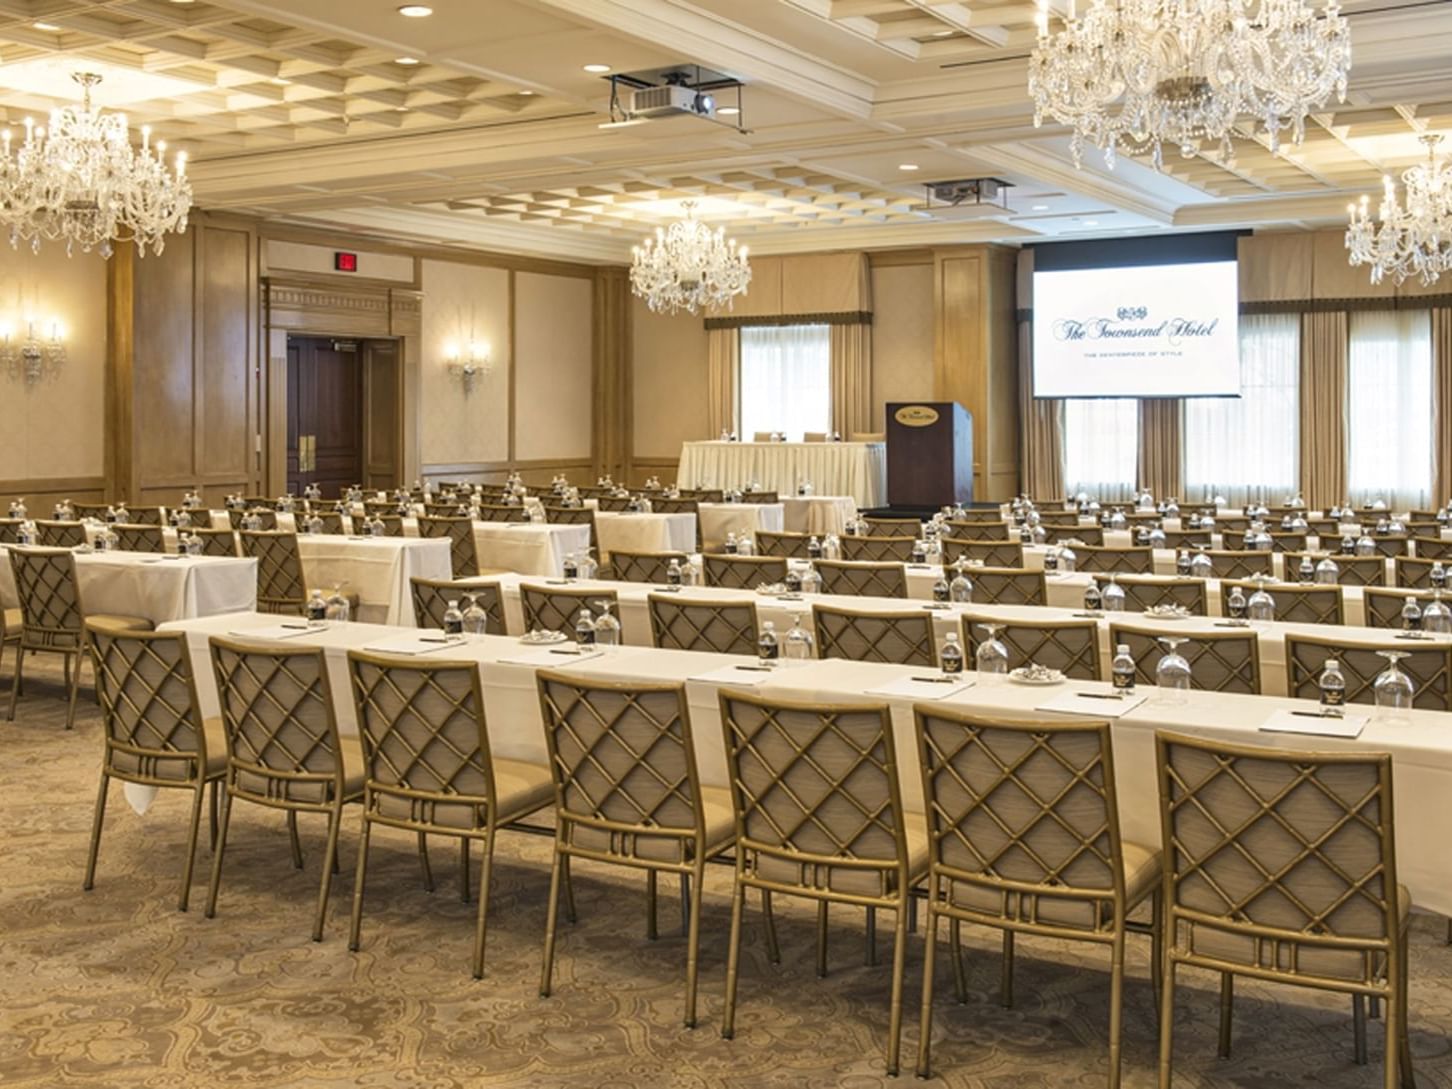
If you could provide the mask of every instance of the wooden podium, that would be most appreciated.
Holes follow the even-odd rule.
[[[935,508],[956,503],[969,504],[973,499],[973,457],[972,416],[965,407],[955,402],[906,402],[886,405],[886,428],[888,500],[893,507]]]

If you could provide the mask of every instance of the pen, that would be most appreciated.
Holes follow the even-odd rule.
[[[1117,694],[1106,694],[1083,692],[1079,692],[1074,694],[1081,698],[1085,698],[1107,700],[1121,700],[1123,697]]]
[[[292,630],[308,630],[309,626],[310,625],[293,623],[282,623],[280,626],[285,629]]]
[[[440,644],[447,643],[449,640],[445,637],[439,637],[421,636],[418,641],[425,643],[436,643]]]
[[[577,656],[583,653],[577,649],[573,650],[557,649],[549,650],[549,653],[558,655]]]
[[[1300,717],[1323,718],[1329,718],[1338,719],[1343,716],[1333,714],[1323,711],[1318,711],[1314,712],[1308,711],[1290,711],[1292,715]]]
[[[914,676],[910,678],[913,682],[949,684],[955,683],[956,678],[948,677],[930,677]]]
[[[734,667],[736,670],[763,672],[769,672],[771,671],[770,667],[762,666],[754,666],[738,665]]]

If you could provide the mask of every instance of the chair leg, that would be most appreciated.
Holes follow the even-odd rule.
[[[1393,1039],[1398,1052],[1401,1089],[1415,1089],[1415,1079],[1409,1037],[1409,953],[1406,934],[1404,932],[1400,944],[1400,974],[1394,994],[1388,1001],[1388,1005],[1397,1007],[1397,1020],[1395,1026],[1388,1022],[1387,1051],[1391,1050]],[[1393,1034],[1393,1027],[1398,1031]]]
[[[350,924],[349,949],[356,953],[360,947],[361,922],[366,874],[366,870],[372,822],[365,816],[360,832]]]
[[[900,1062],[901,1026],[903,1012],[903,994],[907,937],[907,920],[910,892],[904,892],[897,905],[892,973],[888,1047],[886,1070],[888,1076],[898,1076]]]
[[[1371,995],[1368,998],[1368,1015],[1371,1020],[1376,1020],[1380,1018],[1381,1014],[1380,1008],[1381,1002],[1379,996]]]
[[[825,978],[828,973],[828,936],[829,906],[826,899],[818,902],[817,921],[817,944],[816,948],[817,960],[816,969],[818,978]]]
[[[1383,1077],[1384,1089],[1398,1089],[1401,1067],[1399,1042],[1403,1033],[1402,1011],[1398,1008],[1400,1004],[1395,998],[1388,999],[1385,1019],[1386,1035],[1386,1042]]]
[[[17,647],[15,666],[13,675],[11,697],[8,715],[8,721],[14,721],[16,713],[17,700],[22,691],[24,651]]]
[[[566,920],[574,925],[578,920],[578,916],[574,891],[570,856],[564,856],[562,875],[565,900]]]
[[[78,694],[81,668],[79,657],[71,669],[70,654],[64,656],[67,667],[67,682],[69,690],[67,715],[65,729],[69,731],[73,730]]]
[[[297,822],[297,814],[295,810],[288,810],[286,814],[286,820],[288,831],[293,865],[295,869],[301,870],[305,866],[300,841]]]
[[[194,874],[195,858],[202,812],[206,793],[206,784],[199,782],[195,788],[191,810],[186,849],[186,856],[178,902],[178,911],[185,913],[188,909],[190,892]]]
[[[1121,1078],[1121,1047],[1123,1011],[1123,987],[1125,952],[1125,932],[1121,927],[1112,944],[1109,1023],[1109,1064],[1108,1089],[1119,1089]]]
[[[920,1013],[920,1027],[916,1074],[921,1080],[930,1077],[933,991],[935,962],[939,917],[933,908],[937,898],[935,882],[930,894],[925,923],[924,965]]]
[[[770,890],[763,889],[762,894],[762,902],[764,925],[766,935],[769,961],[774,964],[781,964],[781,955],[775,923],[772,894]]]
[[[1014,956],[1015,932],[1006,928],[1003,933],[1001,978],[1000,991],[1000,1003],[1005,1008],[1012,1008],[1014,1001]]]
[[[1163,958],[1164,946],[1162,894],[1157,891],[1152,898],[1151,947],[1151,973],[1153,997],[1157,1006],[1163,987]]]
[[[682,874],[683,903],[688,903],[687,936],[687,960],[686,1003],[684,1023],[686,1028],[695,1029],[697,1022],[697,1003],[699,963],[701,897],[698,892],[704,885],[704,862],[698,860],[695,869],[697,896],[689,896],[689,875]]]
[[[658,939],[657,894],[658,876],[656,871],[652,869],[647,871],[647,939],[654,942]]]
[[[731,925],[728,943],[728,959],[725,996],[723,1010],[722,1037],[727,1040],[734,1037],[734,1022],[737,991],[742,920],[744,910],[745,890],[740,879],[741,875],[738,869],[734,882]],[[766,913],[770,918],[769,893],[765,893],[764,906]],[[769,923],[767,932],[772,933]],[[774,939],[768,940],[774,945]]]
[[[470,840],[466,837],[460,837],[460,878],[461,902],[466,904],[470,903],[471,893],[470,860]]]
[[[1218,1057],[1223,1059],[1231,1057],[1231,1047],[1234,992],[1234,978],[1232,973],[1222,973],[1221,980],[1219,1014]]]
[[[966,1004],[968,1000],[967,975],[963,955],[961,932],[961,921],[955,918],[950,920],[950,946],[955,988],[955,998],[959,1004]]]
[[[547,907],[546,931],[539,993],[541,997],[549,998],[552,987],[552,973],[556,938],[564,856],[559,849],[559,841],[557,837],[552,860],[549,897]]]
[[[1175,971],[1174,963],[1167,955],[1164,962],[1164,976],[1160,1000],[1159,1029],[1158,1089],[1170,1089],[1172,1076],[1174,997]]]
[[[215,918],[223,861],[232,805],[232,796],[229,789],[224,792],[221,803],[220,825],[217,845],[213,855],[207,905],[205,912],[207,918]]]
[[[473,977],[480,980],[483,976],[486,929],[486,922],[494,844],[492,831],[486,835],[483,845],[483,856],[478,893],[475,944],[473,958]]]
[[[325,852],[322,867],[322,875],[312,934],[312,941],[321,942],[328,903],[335,868],[339,834],[342,816],[340,805],[328,814],[328,825]]]
[[[864,937],[864,966],[874,966],[878,963],[876,935],[876,908],[869,906],[866,910],[866,915]]]
[[[683,934],[688,934],[690,927],[692,888],[691,875],[683,871],[680,876],[680,901],[682,930]]]
[[[434,890],[434,882],[428,855],[427,841],[425,833],[421,831],[417,833],[417,843],[423,881],[425,890],[431,894]]]
[[[1358,1065],[1366,1065],[1368,1061],[1367,1053],[1366,996],[1360,994],[1352,995],[1353,1032],[1354,1050],[1354,1062]]]
[[[209,817],[209,851],[215,852],[218,838],[218,826],[222,779],[216,778],[210,784]]]
[[[109,775],[103,770],[100,777],[100,782],[94,812],[83,889],[89,891],[94,887],[94,879],[109,787]]]

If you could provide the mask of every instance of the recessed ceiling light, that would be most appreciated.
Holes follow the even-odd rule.
[[[1037,204],[1033,205],[1031,210],[1036,211],[1045,211],[1049,210],[1050,205],[1044,204]]]
[[[1083,220],[1083,226],[1087,228],[1097,227],[1099,224],[1097,220]]]
[[[718,108],[716,112],[718,116],[732,116],[739,115],[740,111],[739,107],[728,106]]]
[[[58,32],[61,28],[56,25],[44,22],[37,21],[32,24],[32,28],[44,32]]]
[[[919,168],[918,164],[914,163],[903,163],[898,166],[898,170],[908,172],[917,171]]]
[[[409,56],[396,58],[395,63],[402,66],[415,66],[420,64],[419,59]]]
[[[534,96],[537,92],[531,90],[525,89],[527,90],[521,90],[517,93],[521,96]]]
[[[427,5],[417,4],[410,4],[401,6],[397,9],[399,14],[406,17],[415,18],[427,17],[433,15],[433,9]]]
[[[955,33],[949,29],[947,30],[941,30],[933,33],[933,37],[939,38],[948,37]]]
[[[583,65],[583,70],[589,73],[599,74],[608,72],[612,69],[609,65],[593,63]]]

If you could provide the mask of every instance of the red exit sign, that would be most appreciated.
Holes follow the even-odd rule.
[[[356,272],[358,269],[358,254],[350,252],[335,252],[334,256],[335,262],[335,270],[342,272]]]

